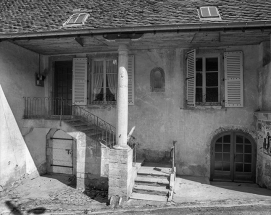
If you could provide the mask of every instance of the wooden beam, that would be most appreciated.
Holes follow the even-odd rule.
[[[83,47],[84,46],[83,42],[83,39],[79,37],[75,37],[75,39],[74,37],[75,41]]]

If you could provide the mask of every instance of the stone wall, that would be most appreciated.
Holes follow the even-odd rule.
[[[271,189],[271,111],[267,112],[268,111],[263,111],[261,112],[256,112],[255,114],[257,118],[257,168],[257,183],[262,187],[266,187],[270,189]]]

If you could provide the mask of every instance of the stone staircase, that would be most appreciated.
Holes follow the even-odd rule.
[[[113,137],[104,129],[94,124],[91,125],[80,118],[78,117],[73,117],[75,118],[67,119],[62,120],[67,123],[78,131],[80,131],[86,134],[86,136],[87,136],[98,141],[111,148],[115,143],[115,137]]]
[[[172,169],[169,164],[157,163],[146,163],[138,170],[133,191],[130,197],[132,199],[146,200],[153,201],[160,201],[162,202],[171,201],[173,192],[173,188],[174,184],[175,176],[172,175]],[[171,184],[173,179],[173,185]]]

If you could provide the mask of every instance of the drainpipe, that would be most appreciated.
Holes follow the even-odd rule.
[[[130,148],[127,144],[128,121],[128,71],[127,73],[128,67],[128,49],[127,44],[120,43],[118,51],[119,55],[118,60],[118,81],[117,102],[117,118],[116,139],[117,145],[114,146],[115,149],[130,149]]]

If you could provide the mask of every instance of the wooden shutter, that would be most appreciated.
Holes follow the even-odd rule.
[[[87,58],[74,58],[73,61],[73,93],[72,100],[74,104],[79,105],[87,105]]]
[[[240,51],[236,52],[225,52],[224,55],[225,79],[225,107],[243,107],[243,53]]]
[[[196,50],[192,50],[188,52],[187,53],[187,75],[186,79],[187,85],[187,98],[186,96],[187,101],[187,105],[190,106],[195,106],[195,96],[196,72]]]
[[[134,105],[134,55],[129,55],[128,62],[128,105]]]

